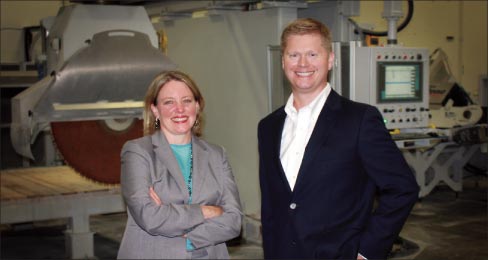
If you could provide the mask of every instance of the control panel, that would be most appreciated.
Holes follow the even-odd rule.
[[[429,53],[427,49],[421,48],[408,48],[396,47],[355,47],[351,54],[354,61],[351,71],[351,80],[350,99],[360,102],[370,104],[376,106],[382,114],[387,128],[392,129],[423,127],[427,127],[429,123]]]

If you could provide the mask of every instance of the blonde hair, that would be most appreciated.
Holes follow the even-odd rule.
[[[300,18],[295,20],[288,25],[283,31],[281,37],[281,53],[283,53],[287,46],[287,41],[289,36],[295,35],[318,34],[322,40],[322,44],[328,52],[332,52],[332,38],[330,30],[323,24],[319,21],[311,18]]]
[[[203,111],[205,104],[204,99],[196,83],[192,80],[190,76],[180,71],[164,71],[157,75],[150,84],[145,96],[143,116],[144,131],[144,135],[150,135],[154,133],[156,129],[156,119],[151,110],[151,105],[157,105],[157,98],[160,91],[164,86],[166,84],[171,81],[179,81],[184,83],[188,86],[200,108],[197,113],[195,123],[192,129],[193,134],[197,136],[201,136],[203,131]]]

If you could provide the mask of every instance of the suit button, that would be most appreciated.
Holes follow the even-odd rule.
[[[295,209],[297,205],[295,203],[291,203],[290,205],[290,209]]]

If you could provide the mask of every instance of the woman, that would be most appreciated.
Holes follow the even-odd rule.
[[[238,192],[230,166],[223,148],[208,143],[196,136],[201,136],[202,116],[204,100],[197,86],[189,76],[179,71],[168,71],[157,75],[150,85],[145,98],[144,119],[144,137],[126,142],[121,153],[121,179],[122,193],[128,208],[128,220],[117,258],[128,259],[171,258],[184,259],[193,258],[228,259],[229,255],[224,242],[238,236],[240,232],[242,215]]]

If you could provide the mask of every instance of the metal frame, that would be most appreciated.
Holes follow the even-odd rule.
[[[9,224],[67,218],[69,219],[68,227],[65,233],[67,255],[73,259],[94,258],[94,245],[93,232],[90,231],[90,215],[125,212],[126,208],[120,193],[120,188],[118,187],[109,190],[92,192],[78,193],[70,195],[59,195],[8,201],[2,201],[0,216],[1,224]]]
[[[415,174],[416,180],[420,188],[419,194],[419,198],[427,196],[439,183],[443,182],[453,190],[456,192],[462,191],[463,171],[463,167],[471,158],[480,146],[479,144],[471,145],[459,145],[453,142],[442,142],[427,150],[423,149],[407,150],[403,150],[403,154],[407,162],[412,168]]]

